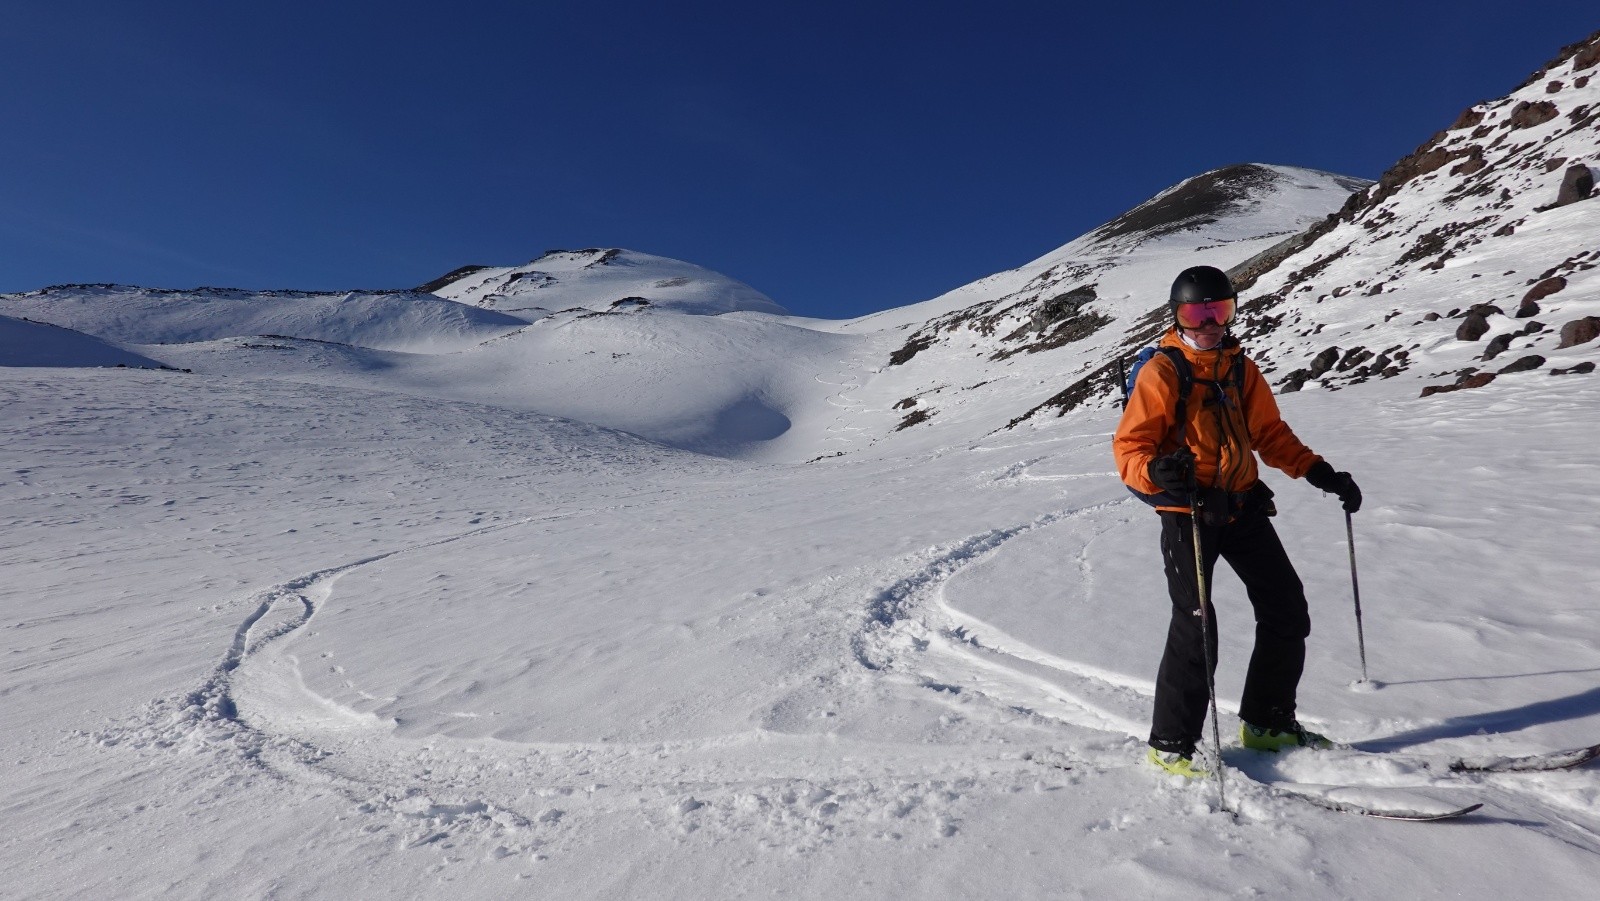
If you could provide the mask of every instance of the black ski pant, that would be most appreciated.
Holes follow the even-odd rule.
[[[1225,560],[1243,582],[1256,619],[1255,640],[1240,704],[1240,718],[1253,725],[1281,728],[1294,722],[1297,686],[1304,667],[1305,641],[1311,629],[1304,589],[1269,518],[1259,511],[1247,511],[1225,526],[1201,528],[1201,544],[1208,589],[1218,556]],[[1210,696],[1197,587],[1191,516],[1163,511],[1161,545],[1172,610],[1167,641],[1158,673],[1150,745],[1160,750],[1190,753],[1199,742]],[[1214,668],[1217,652],[1217,623],[1214,607],[1207,606],[1212,625],[1209,635]]]

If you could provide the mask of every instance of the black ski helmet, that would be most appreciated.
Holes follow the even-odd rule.
[[[1195,266],[1182,271],[1172,284],[1168,307],[1175,309],[1178,305],[1230,299],[1236,299],[1236,294],[1227,275],[1219,269],[1209,266]]]

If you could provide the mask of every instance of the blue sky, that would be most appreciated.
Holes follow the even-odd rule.
[[[328,289],[414,286],[465,263],[519,264],[553,248],[617,246],[688,260],[742,279],[798,313],[838,318],[911,303],[1039,256],[1190,175],[1240,161],[1298,165],[1373,178],[1476,101],[1503,96],[1563,47],[1600,27],[1591,2],[1325,3],[1146,3],[1090,11],[1062,2],[429,3],[393,2],[57,2],[4,4],[6,85],[0,98],[0,292],[73,282]]]

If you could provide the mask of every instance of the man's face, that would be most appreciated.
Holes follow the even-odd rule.
[[[1226,332],[1225,327],[1214,320],[1209,320],[1196,328],[1183,329],[1197,348],[1204,350],[1216,349]]]

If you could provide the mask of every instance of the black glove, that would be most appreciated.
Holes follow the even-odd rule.
[[[1195,478],[1195,455],[1189,447],[1185,446],[1170,454],[1153,459],[1147,466],[1147,474],[1151,482],[1166,492],[1179,493],[1187,493],[1193,487]]]
[[[1306,481],[1316,488],[1338,496],[1346,512],[1352,513],[1361,509],[1362,493],[1350,474],[1346,472],[1337,472],[1324,460],[1319,460],[1305,475]]]

